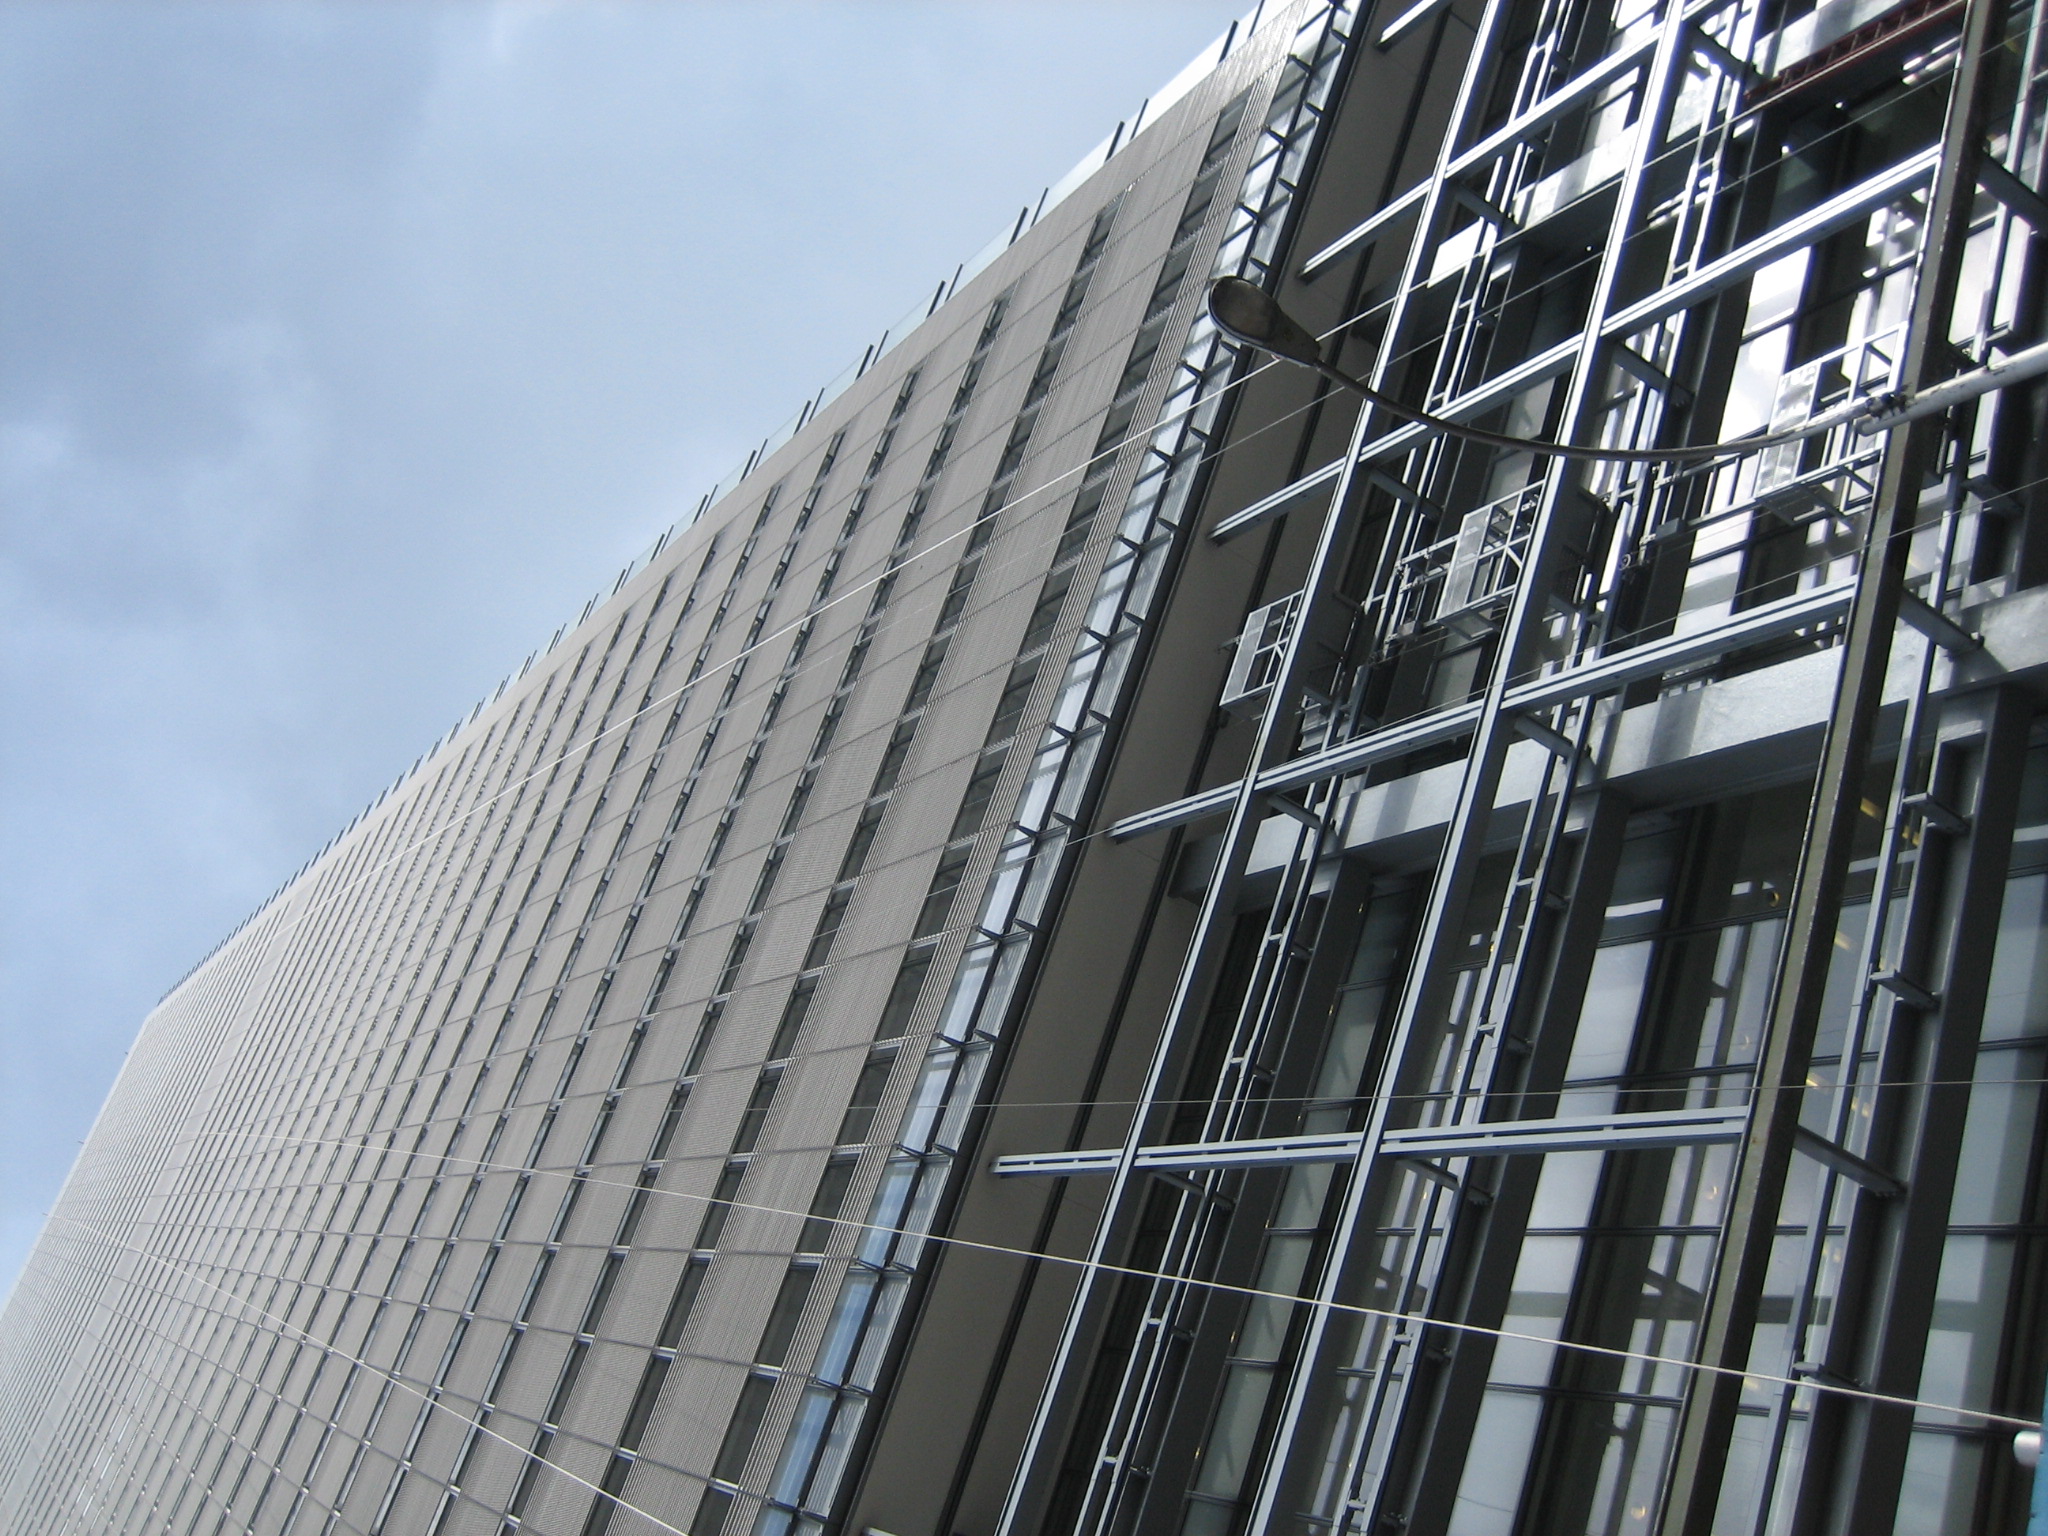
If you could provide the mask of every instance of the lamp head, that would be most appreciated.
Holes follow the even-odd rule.
[[[1317,338],[1286,313],[1272,296],[1258,286],[1240,277],[1223,277],[1211,284],[1208,298],[1209,312],[1220,329],[1235,341],[1263,349],[1306,366],[1318,367],[1322,360],[1322,347]]]

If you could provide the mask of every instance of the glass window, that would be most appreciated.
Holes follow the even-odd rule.
[[[917,723],[915,719],[900,721],[893,730],[879,766],[870,793],[875,796],[885,795],[896,784],[904,761],[916,734]]]
[[[1072,581],[1072,572],[1070,568],[1048,578],[1028,622],[1019,647],[1020,652],[1028,652],[1046,644],[1056,626]]]
[[[850,883],[837,887],[829,894],[820,914],[818,924],[804,958],[803,969],[812,970],[822,966],[829,958],[836,935],[852,897],[855,886]]]
[[[982,753],[964,791],[960,806],[947,841],[954,841],[971,836],[979,831],[1007,757],[1007,749],[999,748]]]
[[[907,1027],[935,955],[935,948],[928,944],[912,948],[904,957],[877,1024],[874,1038],[884,1040],[900,1037]]]
[[[733,1500],[733,1492],[710,1485],[704,1491],[690,1526],[691,1536],[719,1536]]]
[[[789,1056],[806,1019],[820,982],[820,977],[813,975],[799,978],[786,1004],[770,1046],[768,1060],[781,1060]]]
[[[661,1122],[650,1148],[648,1162],[659,1162],[665,1159],[690,1098],[692,1083],[685,1081],[677,1084],[672,1091]]]
[[[739,974],[748,952],[757,926],[758,919],[749,917],[740,923],[734,934],[716,989],[721,994],[732,992],[737,984]]]
[[[2048,874],[2034,872],[2010,881],[2001,912],[2000,927],[1986,1000],[1983,1039],[1992,1040],[2014,1039],[2048,1032]],[[2021,833],[2041,833],[2048,828],[2021,828]]]
[[[733,1161],[724,1168],[708,1202],[706,1212],[694,1245],[698,1250],[715,1248],[731,1213],[732,1203],[736,1197],[746,1170],[745,1161]]]
[[[962,561],[956,568],[947,594],[934,624],[935,632],[949,629],[957,624],[968,603],[980,561],[970,558]]]
[[[816,1270],[811,1264],[793,1264],[785,1274],[756,1351],[755,1359],[758,1364],[778,1367],[783,1364],[816,1276]]]
[[[583,1317],[578,1327],[578,1332],[587,1335],[596,1333],[625,1256],[623,1252],[615,1249],[607,1254],[602,1264]]]
[[[887,800],[875,799],[864,806],[857,819],[837,879],[842,882],[854,879],[862,869],[887,808]]]
[[[999,701],[986,739],[991,743],[1007,740],[1014,735],[1039,669],[1040,658],[1032,658],[1015,665]]]
[[[924,654],[903,705],[902,713],[908,714],[923,708],[928,701],[946,657],[949,642],[942,638],[931,643]]]
[[[865,1063],[857,1080],[837,1136],[837,1144],[850,1145],[866,1141],[894,1060],[894,1052],[875,1054]]]
[[[796,1246],[796,1252],[810,1254],[824,1252],[837,1228],[841,1210],[857,1164],[854,1157],[837,1157],[828,1162],[821,1176]]]
[[[707,1261],[701,1258],[693,1258],[686,1263],[676,1285],[656,1339],[656,1348],[668,1350],[676,1349],[695,1303],[707,1267]]]
[[[971,841],[948,847],[941,855],[927,895],[920,910],[914,932],[921,936],[935,933],[944,927],[952,905],[953,899],[975,846]]]
[[[713,1471],[713,1476],[723,1482],[737,1482],[743,1473],[775,1383],[775,1377],[749,1374],[730,1418]]]
[[[630,1451],[637,1450],[656,1405],[670,1365],[669,1359],[657,1355],[649,1359],[621,1430],[618,1442],[618,1449]]]
[[[774,1100],[782,1073],[778,1067],[762,1071],[743,1113],[732,1148],[733,1155],[745,1154],[752,1151],[757,1143]]]

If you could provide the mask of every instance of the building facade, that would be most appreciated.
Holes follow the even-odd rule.
[[[2042,340],[2048,27],[2037,0],[1278,0],[1246,18],[637,565],[182,982],[150,1017],[0,1325],[0,1527],[12,1532],[788,1536],[1559,1536],[2018,1531],[2031,1487],[2011,1435],[2038,1416],[2048,1357],[2048,1126],[2048,423],[2032,386],[1869,432],[1837,407],[1921,389]],[[1441,420],[1418,423],[1226,339],[1203,306],[1224,275],[1275,293],[1349,373]]]

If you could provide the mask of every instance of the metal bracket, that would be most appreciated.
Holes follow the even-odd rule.
[[[1748,86],[1765,78],[1754,65],[1736,55],[1712,36],[1695,26],[1689,42],[1691,50],[1708,59],[1724,73],[1734,77]]]
[[[1452,200],[1503,232],[1513,233],[1518,227],[1507,213],[1486,199],[1462,185],[1454,184],[1447,189]]]
[[[1372,485],[1385,492],[1396,500],[1419,509],[1441,516],[1444,510],[1441,504],[1414,490],[1405,483],[1386,471],[1369,465],[1363,472],[1364,478]]]
[[[1512,721],[1518,733],[1546,749],[1562,760],[1569,761],[1578,751],[1576,744],[1553,727],[1529,714],[1516,714]]]
[[[1921,1012],[1937,1011],[1940,1005],[1938,996],[1893,968],[1873,973],[1871,980],[1873,984],[1891,993],[1894,997]]]
[[[1922,792],[1905,797],[1901,802],[1901,807],[1910,813],[1918,815],[1927,827],[1952,835],[1961,835],[1969,831],[1968,819],[1939,800],[1930,793]]]
[[[1899,616],[1902,621],[1951,654],[1966,654],[1981,649],[1982,637],[1967,630],[1914,593],[1901,591],[1899,598]]]
[[[1324,830],[1325,820],[1317,813],[1289,796],[1281,794],[1273,794],[1266,797],[1266,804],[1272,809],[1296,820],[1312,830]]]
[[[1437,1183],[1455,1193],[1461,1192],[1462,1188],[1460,1180],[1446,1170],[1439,1167],[1434,1163],[1419,1157],[1403,1157],[1395,1160],[1404,1168]]]
[[[1978,184],[2019,217],[2032,226],[2037,234],[2048,234],[2048,201],[2011,171],[1986,153],[1978,160]]]
[[[1682,409],[1692,404],[1694,399],[1692,392],[1676,382],[1663,370],[1625,344],[1617,342],[1610,347],[1611,360],[1625,372],[1664,395],[1671,408]]]
[[[1800,1125],[1795,1131],[1794,1140],[1796,1150],[1850,1179],[1880,1198],[1896,1198],[1906,1191],[1901,1181],[1862,1157]]]

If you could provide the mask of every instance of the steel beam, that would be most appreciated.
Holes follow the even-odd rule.
[[[1808,212],[1777,226],[1750,243],[1697,269],[1692,275],[1614,313],[1602,326],[1604,336],[1623,338],[1689,308],[1783,256],[1811,246],[1933,178],[1941,161],[1941,150],[1930,149],[1911,156],[1822,202]]]
[[[1747,1109],[1712,1109],[1491,1121],[1390,1131],[1380,1140],[1377,1155],[1404,1158],[1479,1157],[1544,1154],[1554,1152],[1639,1150],[1724,1143],[1739,1140],[1747,1124]],[[1154,1171],[1294,1166],[1351,1161],[1365,1149],[1362,1133],[1348,1132],[1145,1147],[1131,1156],[1132,1167]],[[1122,1147],[1002,1156],[990,1165],[998,1176],[1073,1176],[1114,1173],[1124,1154]]]
[[[1526,560],[1503,621],[1441,857],[1431,877],[1415,949],[1387,1033],[1386,1064],[1365,1125],[1368,1150],[1399,1129],[1392,1120],[1396,1096],[1414,1091],[1443,1045],[1435,1020],[1447,1010],[1449,988],[1466,951],[1464,919],[1509,749],[1520,739],[1508,699],[1516,681],[1530,673],[1547,634],[1556,579],[1569,558],[1565,500],[1582,494],[1572,466],[1554,466],[1528,538]],[[1335,1301],[1373,1237],[1373,1209],[1381,1185],[1368,1158],[1345,1184],[1331,1252],[1314,1292],[1319,1301]],[[1591,328],[1544,355],[1553,372],[1569,375],[1558,428],[1561,440],[1572,441],[1588,427],[1601,402],[1601,335]],[[1596,318],[1613,308],[1623,275],[1622,253],[1644,199],[1648,168],[1638,155],[1623,173],[1587,301]],[[1675,0],[1654,35],[1654,53],[1646,68],[1639,130],[1647,143],[1658,143],[1679,83],[1687,29]],[[1328,1340],[1329,1312],[1321,1307],[1311,1316],[1297,1364],[1290,1375],[1278,1434],[1284,1440],[1299,1423]],[[1385,1434],[1408,1419],[1410,1375],[1395,1381],[1387,1359],[1377,1359],[1370,1415]],[[1361,1522],[1405,1523],[1404,1493],[1375,1480],[1354,1490]],[[1497,1033],[1458,1069],[1467,1113],[1477,1113],[1497,1064]],[[1248,1528],[1270,1530],[1284,1518],[1279,1508],[1285,1457],[1276,1457],[1266,1470]],[[1404,434],[1395,433],[1363,448],[1360,457],[1378,457]],[[1434,1289],[1434,1275],[1411,1280]],[[1507,937],[1495,932],[1496,951]],[[1427,1396],[1431,1381],[1417,1386]]]
[[[1524,713],[1608,692],[1804,629],[1837,620],[1849,609],[1854,584],[1842,583],[1750,609],[1713,628],[1646,644],[1536,679],[1505,693],[1504,708]],[[1469,704],[1442,710],[1284,763],[1259,775],[1257,789],[1273,795],[1346,774],[1469,734],[1479,722],[1479,705]],[[1189,823],[1228,809],[1241,784],[1233,782],[1117,820],[1107,830],[1116,841]]]
[[[1680,1417],[1659,1536],[1711,1536],[1753,1341],[1790,1160],[1794,1153],[1805,1078],[1824,999],[1841,905],[1899,612],[1920,488],[1943,435],[1940,423],[1926,420],[1895,433],[1887,448],[1877,497],[1866,521],[1857,586],[1814,796],[1806,848],[1792,892],[1786,942],[1758,1065],[1759,1109],[1740,1149],[1728,1205],[1724,1241],[1706,1301],[1698,1359],[1716,1370],[1695,1376]],[[1756,248],[1804,246],[1882,204],[1925,174],[1936,176],[1901,382],[1917,392],[1945,375],[1948,323],[1967,233],[1985,117],[1987,63],[1996,8],[1989,0],[1969,0],[1942,142],[1726,259],[1748,261]],[[1608,323],[1609,334],[1621,334],[1684,307],[1661,295]]]

